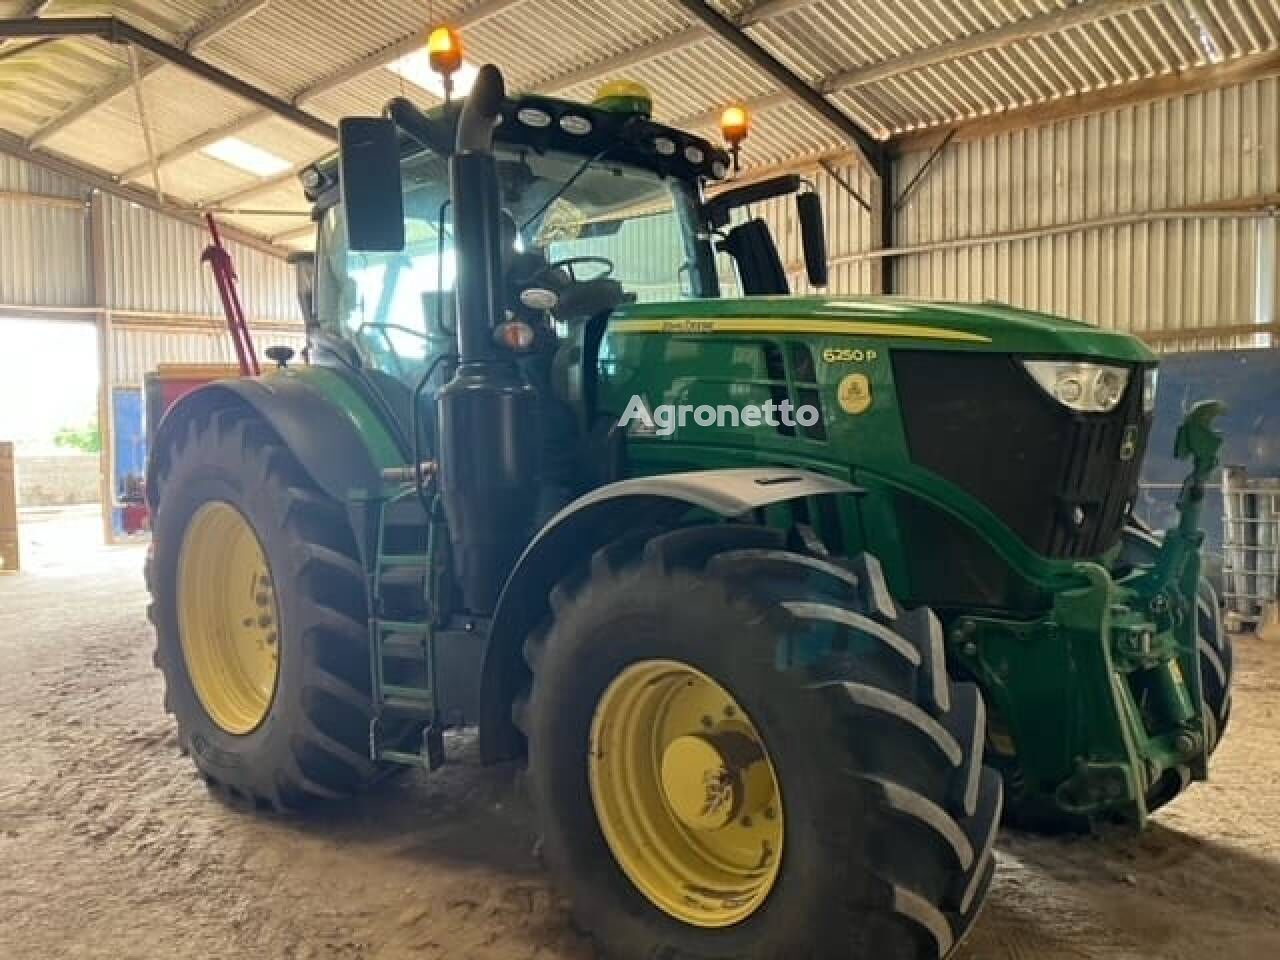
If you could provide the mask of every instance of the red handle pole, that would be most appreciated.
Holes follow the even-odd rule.
[[[256,376],[261,372],[236,285],[238,280],[230,254],[223,244],[217,224],[212,213],[206,213],[206,219],[213,242],[202,254],[202,261],[208,262],[215,279],[227,324],[242,376]]]

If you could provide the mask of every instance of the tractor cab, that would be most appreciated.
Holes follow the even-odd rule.
[[[736,187],[726,185],[737,157],[701,138],[652,121],[648,94],[634,83],[607,84],[591,105],[532,95],[506,98],[493,139],[500,209],[498,330],[536,382],[556,376],[555,392],[566,395],[590,386],[595,357],[610,313],[624,304],[791,292],[775,241],[763,221],[750,217],[750,204],[796,193],[811,281],[825,282],[821,211],[805,181],[793,174]],[[384,118],[344,120],[342,154],[305,170],[302,180],[318,221],[316,253],[304,300],[316,361],[337,354],[340,365],[357,365],[393,396],[414,388],[431,367],[429,391],[448,380],[445,359],[455,352],[457,253],[448,161],[454,151],[459,110],[449,105],[424,113],[402,98],[389,104]],[[735,150],[747,130],[743,108],[730,108],[726,133]]]

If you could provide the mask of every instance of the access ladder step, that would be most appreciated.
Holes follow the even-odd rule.
[[[440,729],[434,726],[428,726],[423,731],[420,752],[412,753],[403,750],[381,749],[378,754],[380,760],[421,767],[434,771],[445,763],[443,739]]]
[[[431,627],[427,622],[378,619],[376,625],[383,637],[397,635],[419,637],[425,637],[430,633]]]
[[[387,658],[420,662],[425,662],[427,657],[427,651],[421,640],[397,638],[393,636],[383,637],[380,645],[383,658]]]
[[[422,589],[428,576],[428,571],[424,568],[403,567],[386,570],[379,576],[380,587],[409,587],[418,590]]]
[[[399,694],[385,693],[382,699],[382,707],[385,712],[391,712],[399,715],[415,717],[431,717],[435,711],[431,699],[413,695],[408,696]]]
[[[384,569],[422,568],[426,569],[429,564],[429,558],[424,554],[381,554],[378,558],[379,565]]]

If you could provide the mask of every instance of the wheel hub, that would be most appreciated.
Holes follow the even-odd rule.
[[[694,926],[721,927],[740,922],[760,907],[777,881],[784,833],[782,803],[777,777],[762,739],[747,714],[724,688],[699,670],[677,661],[653,660],[634,664],[619,674],[601,697],[592,723],[589,777],[593,801],[605,839],[623,872],[650,901],[670,915]]]
[[[740,782],[712,739],[701,735],[689,735],[677,738],[667,748],[663,756],[661,772],[664,797],[674,813],[685,826],[697,830],[719,830],[733,819],[742,799]]]
[[[192,687],[210,719],[225,732],[236,735],[251,733],[267,717],[275,692],[279,669],[279,615],[272,577],[265,553],[252,527],[240,511],[228,503],[216,501],[203,505],[193,517],[184,537],[178,564],[177,601],[181,645]]]

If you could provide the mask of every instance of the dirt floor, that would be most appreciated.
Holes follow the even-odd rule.
[[[238,814],[212,798],[176,746],[151,660],[152,638],[145,621],[141,547],[95,548],[91,523],[74,535],[28,521],[28,574],[0,578],[0,959],[23,960],[70,957],[258,960],[398,958],[592,958],[593,950],[573,930],[539,866],[518,772],[478,767],[466,738],[449,744],[462,761],[432,776],[409,774],[344,808],[293,819]],[[1056,960],[1137,958],[1239,960],[1280,956],[1280,651],[1249,640],[1239,641],[1235,717],[1209,783],[1197,785],[1142,836],[1051,840],[1005,833],[995,889],[974,933],[958,954],[965,960]]]

